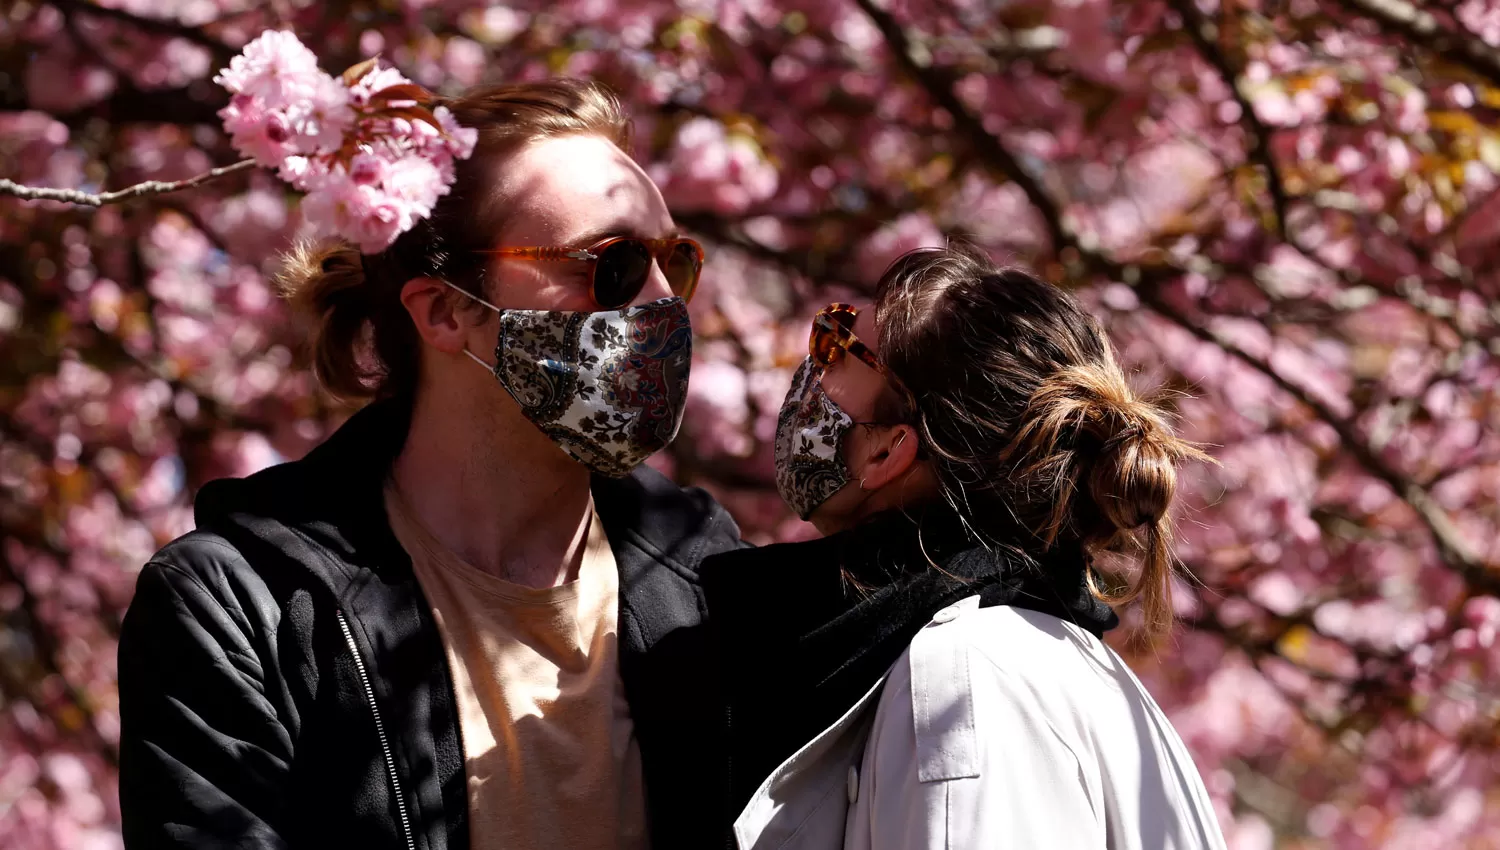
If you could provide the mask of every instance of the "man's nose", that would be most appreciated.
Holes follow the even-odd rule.
[[[659,259],[653,257],[649,270],[648,277],[641,291],[632,303],[633,306],[651,302],[672,296],[674,293],[662,269]]]

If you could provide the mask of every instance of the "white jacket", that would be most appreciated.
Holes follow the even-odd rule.
[[[741,850],[933,850],[985,848],[1040,850],[1219,850],[1225,847],[1211,803],[1190,756],[1161,710],[1117,654],[1084,630],[1046,614],[1005,606],[982,608],[973,596],[938,612],[885,677],[836,723],[788,759],[764,782],[736,822],[736,836]]]

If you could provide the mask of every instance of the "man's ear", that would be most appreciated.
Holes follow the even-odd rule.
[[[861,489],[869,491],[877,490],[898,479],[912,469],[917,460],[918,450],[918,438],[914,428],[906,423],[887,427],[880,435],[871,434],[872,439],[867,443],[870,450],[862,470],[860,483]]]
[[[417,332],[425,343],[447,354],[458,355],[464,351],[467,343],[467,333],[474,323],[465,320],[458,303],[461,296],[440,280],[430,277],[415,277],[405,283],[400,294],[401,302],[413,320]]]

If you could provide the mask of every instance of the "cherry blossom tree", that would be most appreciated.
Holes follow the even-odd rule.
[[[1184,432],[1212,449],[1222,466],[1188,469],[1181,530],[1180,630],[1164,645],[1130,659],[1194,751],[1234,848],[1500,847],[1500,253],[1500,4],[1490,0],[693,0],[331,0],[20,0],[0,15],[0,738],[0,843],[13,848],[117,847],[115,637],[139,568],[157,546],[192,526],[191,495],[201,483],[300,456],[349,413],[319,395],[302,359],[303,337],[270,286],[276,255],[307,227],[387,239],[440,190],[442,169],[388,182],[391,161],[354,160],[373,136],[423,133],[400,151],[455,137],[442,121],[366,126],[367,110],[422,106],[411,87],[370,98],[409,79],[432,92],[559,74],[597,77],[619,90],[637,117],[637,150],[681,221],[711,247],[703,288],[693,304],[698,356],[683,437],[656,462],[681,481],[710,487],[758,542],[808,536],[771,487],[773,422],[814,310],[832,300],[862,300],[886,262],[906,248],[962,236],[1071,288],[1104,320],[1141,383],[1173,387]],[[266,32],[290,33],[313,53],[277,52],[313,83],[274,121],[232,62]],[[283,166],[289,154],[318,159],[343,182],[327,190]],[[335,74],[379,55],[383,63],[359,96]]]

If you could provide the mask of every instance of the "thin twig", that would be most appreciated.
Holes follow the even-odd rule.
[[[1030,200],[1038,207],[1049,230],[1054,249],[1060,254],[1064,248],[1077,246],[1077,235],[1066,225],[1061,208],[1046,191],[1038,179],[1026,170],[1015,155],[997,138],[986,130],[980,120],[967,107],[954,90],[951,72],[916,54],[910,36],[890,12],[880,8],[871,0],[856,0],[857,4],[882,34],[901,66],[926,89],[937,105],[949,112],[955,124],[976,146],[982,157],[1024,190]]]
[[[1221,34],[1223,26],[1210,21],[1199,9],[1195,0],[1172,0],[1172,6],[1183,18],[1184,26],[1204,59],[1215,68],[1240,108],[1240,124],[1248,131],[1247,155],[1264,170],[1277,224],[1277,235],[1284,241],[1288,241],[1288,218],[1289,198],[1271,151],[1270,143],[1271,131],[1259,118],[1252,104],[1239,87],[1240,74],[1232,65],[1229,58],[1215,40]]]
[[[102,193],[87,193],[80,190],[25,186],[0,177],[0,194],[10,195],[27,200],[40,200],[55,201],[95,207],[127,201],[146,196],[170,193],[196,187],[204,183],[238,172],[247,170],[256,165],[255,159],[247,159],[228,166],[216,168],[194,177],[178,181],[146,181],[118,191]]]
[[[1490,595],[1500,595],[1500,575],[1480,558],[1458,527],[1429,491],[1388,464],[1367,441],[1356,432],[1353,423],[1339,415],[1305,388],[1281,375],[1267,362],[1253,355],[1229,339],[1194,320],[1153,293],[1142,293],[1142,302],[1155,312],[1204,341],[1212,343],[1265,376],[1335,430],[1344,448],[1369,472],[1388,485],[1396,495],[1414,511],[1433,536],[1442,560],[1476,589]]]

